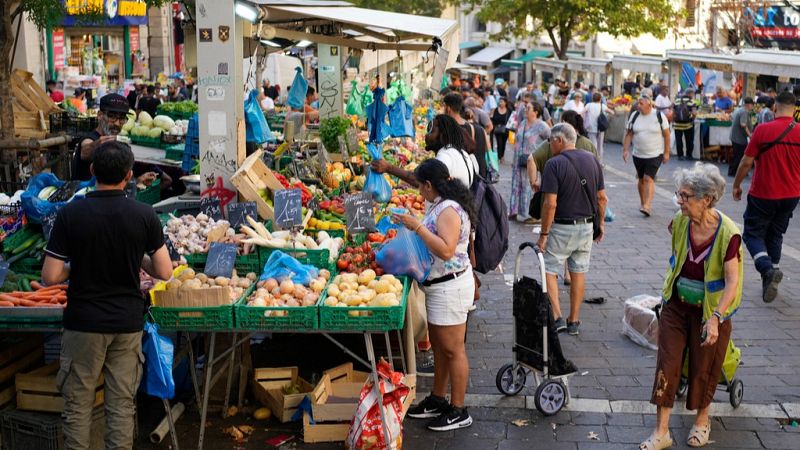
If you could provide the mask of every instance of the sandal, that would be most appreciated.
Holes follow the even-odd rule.
[[[651,213],[649,209],[643,207],[639,210],[644,216],[649,217],[651,216]]]
[[[702,447],[708,444],[709,442],[710,431],[711,427],[709,422],[706,426],[701,426],[693,425],[690,430],[689,435],[687,439],[687,445],[691,447],[696,448]]]
[[[641,443],[638,448],[641,450],[660,450],[668,448],[673,445],[673,441],[670,436],[669,431],[664,435],[659,437],[654,433],[650,435],[647,440]]]

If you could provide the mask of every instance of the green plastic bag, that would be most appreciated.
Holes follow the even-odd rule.
[[[395,102],[398,97],[404,97],[407,103],[412,106],[412,90],[407,84],[404,79],[397,79],[392,82],[390,86],[386,92],[386,96],[387,104],[391,105]]]
[[[487,168],[487,178],[490,183],[496,183],[499,179],[500,174],[499,161],[498,155],[496,151],[489,149],[485,153],[485,157]]]
[[[366,89],[365,87],[364,91],[359,91],[357,87],[357,81],[352,79],[351,83],[352,89],[345,110],[347,114],[351,116],[355,115],[361,118],[365,118],[365,113],[363,99]]]

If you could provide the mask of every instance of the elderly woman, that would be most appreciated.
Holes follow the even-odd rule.
[[[698,411],[695,422],[689,433],[687,445],[700,448],[709,442],[710,427],[709,408],[717,386],[731,333],[732,325],[730,318],[741,304],[743,268],[740,232],[732,220],[714,208],[724,192],[725,182],[717,167],[709,164],[697,163],[693,169],[683,169],[676,174],[677,200],[681,210],[672,220],[670,227],[672,238],[672,253],[662,292],[663,304],[659,326],[659,345],[656,372],[651,402],[657,406],[656,430],[638,448],[646,450],[663,449],[671,446],[673,442],[669,434],[669,417],[677,391],[684,360],[684,351],[688,348],[688,393],[685,408]]]
[[[519,125],[517,129],[517,140],[515,145],[512,172],[511,194],[509,212],[509,220],[517,220],[530,224],[537,222],[529,215],[529,204],[533,194],[528,177],[527,165],[529,157],[540,144],[548,139],[550,135],[550,127],[542,119],[543,107],[535,101],[526,105],[526,117]]]

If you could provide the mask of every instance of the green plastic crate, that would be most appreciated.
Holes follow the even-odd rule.
[[[250,272],[254,272],[259,275],[262,271],[263,265],[261,261],[260,251],[257,251],[248,255],[237,255],[234,267],[240,277]],[[207,253],[198,253],[184,256],[189,267],[201,272],[204,270],[207,259]]]
[[[177,161],[182,161],[183,159],[185,144],[170,144],[165,147],[165,159]]]
[[[293,257],[303,264],[310,265],[320,269],[327,269],[332,272],[335,267],[337,256],[332,262],[330,259],[330,251],[327,249],[318,249],[316,250],[302,249],[295,250],[290,248],[286,249],[262,248],[260,253],[262,262],[261,267],[263,268],[269,258],[277,249],[284,253]]]
[[[161,137],[154,138],[143,136],[129,136],[133,144],[138,145],[154,148],[161,148]]]
[[[137,192],[136,196],[136,200],[150,205],[153,205],[159,202],[161,199],[160,179],[156,179],[150,186],[143,190]]]
[[[214,307],[176,308],[169,308],[154,306],[150,306],[150,313],[154,322],[158,325],[161,330],[200,331],[227,331],[232,329],[234,324],[234,318],[233,305],[223,305]]]
[[[241,330],[256,331],[304,331],[317,329],[319,321],[317,305],[302,307],[257,307],[247,306],[247,299],[256,289],[255,285],[248,289],[235,305],[235,316],[236,328]],[[266,312],[287,312],[287,316],[266,316]],[[319,298],[324,299],[324,294]]]
[[[327,287],[317,304],[319,309],[319,329],[330,331],[379,331],[383,332],[403,328],[410,285],[409,277],[397,276],[403,283],[403,290],[400,305],[395,307],[331,307],[324,304],[327,293]],[[351,311],[370,312],[370,316],[362,316],[354,317],[349,315]]]

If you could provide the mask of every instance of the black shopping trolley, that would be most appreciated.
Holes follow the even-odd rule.
[[[499,391],[506,395],[517,395],[525,386],[528,373],[532,373],[536,389],[534,400],[537,410],[547,416],[557,414],[570,400],[568,377],[578,371],[573,363],[565,358],[562,351],[552,315],[550,302],[546,287],[544,260],[541,250],[529,241],[520,245],[516,258],[514,271],[513,302],[514,331],[513,362],[500,367],[496,377],[496,384]],[[524,248],[531,248],[536,252],[541,274],[541,284],[535,279],[519,275],[522,256]]]

